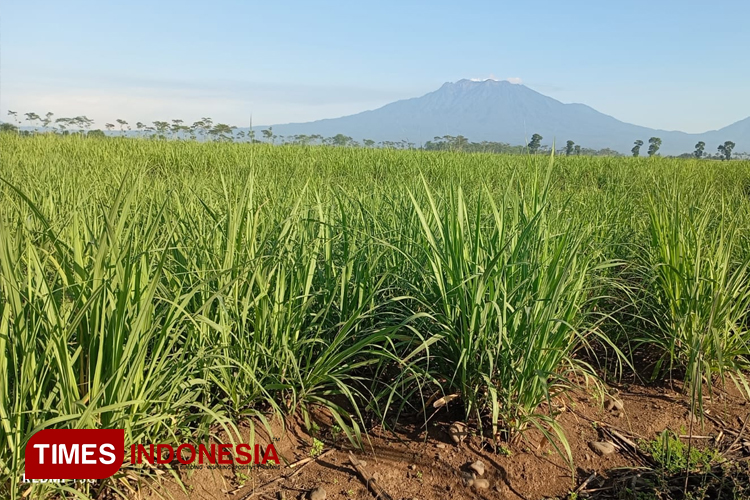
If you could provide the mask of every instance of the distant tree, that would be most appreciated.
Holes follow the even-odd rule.
[[[209,134],[217,139],[215,140],[224,141],[229,141],[233,140],[233,131],[236,127],[225,124],[220,123],[212,127]]]
[[[128,125],[128,122],[122,119],[118,119],[115,121],[119,124],[120,128],[121,135],[124,135],[124,127]]]
[[[695,146],[695,150],[692,155],[696,158],[702,158],[704,154],[705,144],[705,142],[701,141],[699,141]]]
[[[67,129],[77,129],[75,133],[86,131],[93,125],[95,121],[85,116],[78,116],[73,118],[69,118],[65,117],[55,120],[55,122],[60,128],[63,134],[72,133]]]
[[[106,138],[106,134],[101,130],[100,129],[90,130],[87,134],[86,133],[87,137]]]
[[[609,148],[605,148],[596,151],[592,154],[595,156],[608,156],[612,157],[623,156],[618,152]]]
[[[161,139],[167,139],[165,134],[169,131],[170,127],[169,123],[165,121],[154,121],[153,124],[158,135],[157,137]]]
[[[272,126],[267,129],[261,130],[264,139],[273,143],[273,140],[275,136],[273,135]]]
[[[179,119],[173,119],[171,128],[172,136],[178,136],[181,131],[185,130],[189,130],[189,128],[184,126],[183,125],[183,120]]]
[[[348,146],[352,144],[353,140],[352,138],[340,133],[330,139],[329,143],[334,146]]]
[[[139,121],[138,121],[135,126],[141,136],[143,135],[143,131],[146,129],[146,125],[143,123]]]
[[[205,124],[203,120],[200,120],[195,122],[187,128],[189,129],[191,138],[196,138],[199,134],[203,140],[206,134]]]
[[[65,133],[68,127],[72,125],[72,120],[73,119],[69,118],[62,117],[55,120],[55,124],[60,128],[61,133]]]
[[[576,156],[580,156],[581,152],[581,146],[579,145],[575,145],[574,149],[575,153]]]
[[[208,133],[209,133],[213,126],[213,120],[209,117],[204,117],[200,120],[203,124],[202,136],[203,135],[204,139]]]
[[[370,139],[364,139],[363,142],[364,147],[369,148],[370,148],[374,147],[375,143],[375,141]]]
[[[641,140],[637,140],[634,142],[634,146],[631,150],[633,157],[638,157],[640,153],[640,149],[642,145],[643,146],[644,142]]]
[[[42,120],[40,116],[37,114],[33,112],[29,112],[24,114],[24,115],[29,123],[30,126],[34,127],[34,132],[38,132],[36,127],[35,122],[40,121]]]
[[[18,133],[18,127],[10,123],[4,122],[0,124],[0,133]]]
[[[661,138],[656,137],[652,137],[649,139],[649,143],[648,154],[650,157],[654,156],[659,149],[662,142]]]
[[[44,119],[42,119],[42,125],[46,132],[51,122],[52,124],[52,117],[55,115],[51,112],[47,112]]]
[[[539,149],[541,142],[541,140],[544,138],[540,135],[535,133],[534,135],[533,133],[531,140],[528,144],[527,146],[530,154],[536,154],[536,153]]]
[[[459,151],[463,151],[469,144],[469,140],[465,137],[463,135],[459,135],[455,137],[455,144],[454,149],[458,150]]]
[[[95,121],[85,116],[79,116],[71,119],[71,123],[79,128],[79,130],[88,130],[93,124]]]
[[[110,132],[114,129],[115,125],[110,123],[105,123],[105,128]]]
[[[566,144],[565,151],[566,156],[570,156],[573,152],[575,143],[571,140],[568,140]]]
[[[15,111],[8,110],[8,116],[14,117],[13,118],[16,124],[16,130],[19,131],[20,129],[20,122],[18,118],[18,113]]]
[[[717,149],[722,157],[722,160],[727,160],[727,161],[731,160],[731,156],[733,148],[735,147],[735,143],[731,141],[726,141],[723,145],[719,145]]]

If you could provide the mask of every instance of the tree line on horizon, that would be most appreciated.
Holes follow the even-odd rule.
[[[710,159],[731,160],[733,150],[736,145],[733,141],[726,141],[717,147],[717,153],[713,156],[705,151],[706,143],[700,140],[695,146],[695,150],[691,153],[684,153],[675,157],[682,158]],[[662,139],[658,137],[652,137],[648,139],[649,146],[647,152],[649,157],[656,156],[662,144]],[[538,134],[534,134],[531,140],[527,145],[528,151],[533,154],[538,152],[542,148],[541,144],[542,136]],[[571,140],[568,140],[563,150],[566,156],[577,155],[581,154],[581,147]],[[631,151],[633,157],[640,157],[640,148],[645,144],[641,139],[634,141],[634,146]],[[615,151],[613,156],[624,156]],[[739,156],[750,156],[744,153]],[[609,149],[602,150],[609,152]]]
[[[731,160],[733,150],[736,145],[733,141],[726,141],[717,147],[717,153],[713,157],[705,151],[706,143],[700,140],[695,146],[695,150],[691,153],[685,153],[677,157],[684,158],[692,158],[700,159],[704,158],[711,159]],[[651,137],[649,140],[648,155],[653,156],[657,153],[662,143],[661,139],[657,137]],[[633,156],[637,158],[640,154],[640,149],[645,143],[641,140],[635,140],[634,146],[631,150]]]
[[[43,115],[32,112],[22,114],[31,130],[23,130],[18,112],[9,110],[8,114],[16,123],[0,122],[0,132],[11,132],[21,134],[32,134],[43,133],[69,134],[78,133],[93,137],[107,137],[117,133],[122,137],[135,135],[139,137],[164,140],[168,139],[201,140],[300,145],[322,145],[342,147],[354,147],[400,149],[421,149],[429,151],[451,151],[511,154],[550,154],[552,147],[541,144],[543,137],[536,132],[526,145],[512,145],[508,143],[490,141],[472,142],[463,135],[435,137],[421,146],[407,141],[376,141],[364,138],[361,142],[343,134],[327,137],[318,134],[285,136],[274,134],[272,125],[260,131],[262,140],[256,137],[256,132],[252,127],[246,131],[221,123],[216,123],[209,117],[204,117],[188,126],[181,118],[169,121],[154,121],[151,125],[138,121],[134,128],[125,120],[116,118],[115,123],[105,123],[106,132],[100,129],[92,129],[95,121],[85,116],[53,118],[55,113],[49,112]],[[717,147],[717,153],[713,155],[705,151],[705,141],[696,143],[694,152],[673,156],[679,158],[730,160],[736,143],[727,141]],[[619,152],[608,148],[599,149],[585,148],[569,139],[564,147],[555,151],[566,156],[626,156]],[[662,140],[656,136],[648,139],[648,157],[656,156],[662,144]],[[633,157],[638,157],[645,141],[637,139],[631,151]],[[750,158],[749,153],[738,153],[734,158]]]

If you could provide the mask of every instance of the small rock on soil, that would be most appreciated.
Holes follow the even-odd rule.
[[[450,425],[449,429],[449,433],[451,438],[453,442],[457,444],[463,441],[467,437],[468,433],[468,429],[466,425],[462,422],[455,422]]]
[[[608,455],[615,453],[616,449],[614,444],[609,442],[590,442],[589,445],[591,449],[601,456]]]
[[[477,489],[488,489],[490,485],[488,480],[487,479],[483,479],[479,478],[481,479],[475,479],[473,483],[473,487]]]
[[[310,491],[308,495],[309,500],[325,500],[327,495],[327,494],[325,489],[321,487],[317,487]]]
[[[483,476],[485,471],[485,467],[484,463],[480,460],[477,460],[469,465],[469,468],[475,472],[478,476]]]

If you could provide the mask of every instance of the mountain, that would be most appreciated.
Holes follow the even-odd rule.
[[[707,152],[714,153],[718,145],[729,139],[736,143],[735,152],[750,151],[750,117],[719,130],[696,134],[652,129],[623,122],[583,104],[566,104],[537,92],[523,85],[505,81],[487,80],[481,81],[461,80],[454,83],[446,83],[437,90],[420,97],[397,101],[377,109],[339,118],[302,123],[279,124],[273,125],[274,134],[287,136],[319,134],[328,137],[341,133],[357,140],[394,141],[406,140],[420,145],[436,136],[462,135],[475,142],[486,141],[504,142],[514,145],[525,144],[534,132],[544,136],[543,144],[551,144],[554,139],[558,148],[571,140],[584,147],[596,149],[608,148],[629,154],[635,140],[640,139],[646,143],[651,136],[662,138],[661,154],[678,154],[693,151],[696,142],[705,141]]]

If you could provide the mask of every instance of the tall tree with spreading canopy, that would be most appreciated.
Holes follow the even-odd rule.
[[[118,119],[115,121],[119,124],[120,130],[121,135],[124,135],[124,127],[128,125],[128,122],[122,119]]]
[[[166,139],[166,134],[170,129],[169,123],[165,121],[154,121],[153,124],[160,139]]]
[[[221,123],[217,123],[209,132],[209,134],[219,141],[232,141],[234,138],[234,130],[236,127]]]
[[[59,127],[61,132],[65,133],[68,127],[72,125],[72,120],[74,119],[63,117],[62,117],[55,120],[56,127],[55,128]]]
[[[79,128],[79,131],[86,130],[87,132],[94,123],[94,120],[87,117],[84,115],[82,116],[78,116],[72,119],[72,123]]]
[[[37,128],[36,127],[35,122],[40,121],[42,120],[40,116],[37,114],[33,112],[29,112],[24,114],[26,118],[30,125],[34,127],[34,131],[37,132]]]

